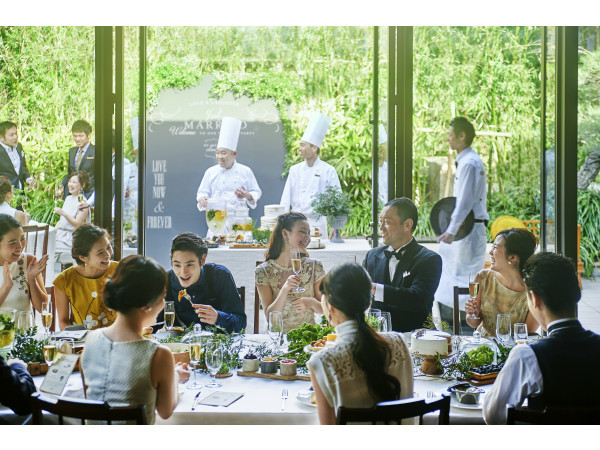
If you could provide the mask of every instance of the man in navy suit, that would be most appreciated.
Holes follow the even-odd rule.
[[[11,182],[16,189],[23,189],[26,184],[33,187],[35,184],[35,179],[30,176],[26,161],[25,155],[22,147],[18,140],[18,133],[16,124],[10,121],[0,122],[0,175],[6,176]]]
[[[404,197],[389,201],[385,206],[380,216],[380,230],[382,235],[384,246],[372,249],[367,254],[363,264],[373,280],[373,299],[372,308],[391,312],[393,331],[405,332],[421,328],[432,310],[434,295],[439,283],[442,267],[441,257],[436,253],[418,244],[413,236],[418,220],[418,210],[410,199]]]
[[[75,146],[69,149],[69,153],[68,172],[62,183],[63,187],[63,198],[66,198],[68,192],[67,185],[70,174],[79,170],[85,170],[89,176],[92,189],[85,194],[87,199],[91,196],[94,187],[95,153],[95,147],[90,141],[92,132],[92,128],[90,124],[83,120],[76,120],[72,127],[72,134]]]
[[[32,378],[26,369],[26,365],[21,360],[13,360],[5,361],[0,355],[0,404],[4,405],[12,409],[16,414],[25,415],[31,413],[30,398],[31,394],[37,391]],[[5,423],[3,419],[0,419],[0,424]],[[14,421],[6,421],[10,424]]]

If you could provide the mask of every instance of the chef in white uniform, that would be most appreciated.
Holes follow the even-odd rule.
[[[223,117],[221,124],[219,138],[216,151],[216,159],[218,164],[207,169],[199,186],[196,197],[198,210],[203,212],[206,208],[208,199],[213,198],[223,199],[227,204],[228,217],[232,216],[235,209],[245,207],[256,208],[257,202],[261,197],[262,192],[252,171],[249,167],[236,162],[238,140],[242,123],[239,119],[231,117]]]
[[[474,275],[484,268],[487,238],[486,233],[486,227],[489,217],[486,207],[487,184],[485,168],[481,159],[477,152],[470,147],[475,134],[473,126],[465,117],[456,117],[451,123],[448,133],[447,140],[452,150],[457,152],[456,163],[457,167],[454,182],[453,193],[456,198],[456,205],[446,232],[439,237],[440,245],[438,252],[442,258],[442,273],[439,286],[434,297],[439,305],[441,320],[452,320],[453,296],[453,286],[467,287],[469,283],[469,274]],[[462,240],[454,241],[454,237],[457,233],[460,226],[472,209],[475,221],[472,231]],[[460,302],[461,318],[464,317],[464,305],[467,299],[465,298]]]
[[[338,176],[334,168],[319,158],[319,152],[330,123],[330,118],[318,112],[314,112],[301,139],[299,150],[301,156],[305,161],[291,167],[283,192],[280,203],[285,206],[285,211],[299,212],[306,215],[311,227],[318,227],[319,231],[323,236],[327,236],[327,222],[325,217],[318,218],[313,212],[312,202],[317,194],[325,192],[326,188],[330,186],[336,186],[341,189]]]

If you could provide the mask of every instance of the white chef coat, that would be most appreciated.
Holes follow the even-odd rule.
[[[284,205],[286,213],[290,210],[302,213],[306,215],[311,226],[318,227],[320,232],[324,235],[327,235],[327,222],[325,216],[317,219],[317,215],[313,213],[313,208],[311,204],[317,194],[325,192],[327,186],[336,186],[341,189],[341,187],[338,176],[334,168],[330,165],[317,158],[311,168],[305,161],[291,167],[282,195],[280,204]]]
[[[438,252],[442,258],[442,273],[439,285],[435,295],[435,300],[447,306],[453,307],[453,286],[467,287],[469,282],[469,274],[474,275],[484,268],[487,238],[485,225],[481,223],[475,223],[471,233],[460,241],[455,241],[451,244],[441,243]],[[447,232],[456,235],[460,226],[470,211],[473,210],[475,219],[489,220],[489,216],[486,209],[487,197],[487,185],[485,169],[480,156],[469,146],[456,157],[457,167],[454,181],[453,192],[457,200]],[[465,296],[459,304],[462,311],[467,300]]]
[[[227,208],[228,212],[238,208],[247,206],[253,209],[256,208],[257,202],[260,199],[262,192],[252,171],[250,168],[240,163],[235,162],[230,169],[222,168],[218,164],[207,169],[204,175],[197,192],[196,200],[203,196],[207,196],[208,198],[219,197],[223,199],[227,202]],[[235,190],[243,186],[252,196],[254,200],[240,199],[235,195]],[[206,208],[197,207],[200,211],[204,211]]]

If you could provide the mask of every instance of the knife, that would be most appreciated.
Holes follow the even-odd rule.
[[[193,411],[194,411],[198,401],[199,397],[201,393],[201,391],[199,391],[196,395],[194,399],[193,405],[191,409]]]

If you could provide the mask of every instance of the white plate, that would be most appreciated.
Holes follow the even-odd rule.
[[[317,407],[317,405],[313,403],[312,404],[310,400],[310,396],[313,392],[312,389],[306,389],[299,391],[296,395],[296,399],[300,402],[306,405],[314,407]]]
[[[324,349],[325,347],[315,347],[308,345],[304,347],[304,351],[307,353],[314,353]]]

